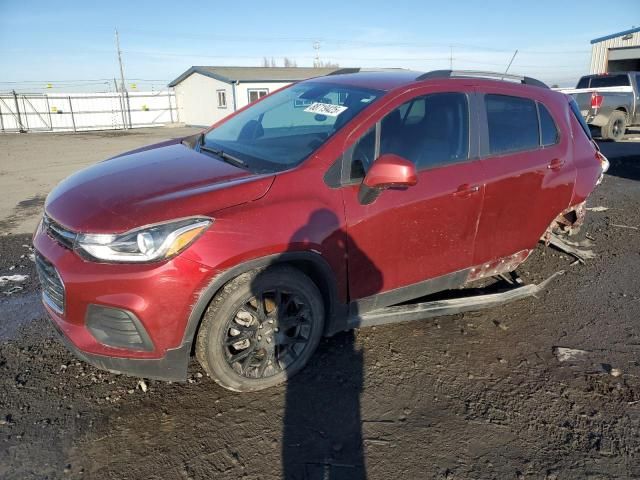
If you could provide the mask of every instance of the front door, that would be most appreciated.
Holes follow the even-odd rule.
[[[482,165],[475,158],[477,145],[469,140],[476,137],[469,112],[473,90],[462,87],[458,92],[445,91],[416,96],[391,111],[347,150],[345,161],[349,163],[352,183],[342,188],[347,223],[349,288],[351,301],[373,296],[381,300],[370,305],[382,306],[451,286],[467,277],[464,271],[472,263],[476,231],[484,195]],[[373,159],[384,153],[393,153],[414,162],[418,171],[418,185],[404,189],[387,189],[371,204],[363,205],[359,198],[360,183]],[[447,275],[463,270],[460,274]]]

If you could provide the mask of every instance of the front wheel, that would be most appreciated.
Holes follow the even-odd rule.
[[[616,142],[623,140],[626,130],[626,126],[627,118],[625,113],[617,110],[612,113],[607,124],[602,129],[602,139],[610,139]]]
[[[282,383],[303,368],[315,350],[322,336],[324,325],[324,307],[321,294],[312,280],[296,268],[283,265],[246,273],[227,283],[214,298],[204,316],[196,341],[196,355],[205,370],[218,384],[230,390],[243,392],[260,390]]]

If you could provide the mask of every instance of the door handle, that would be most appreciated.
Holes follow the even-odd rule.
[[[480,186],[476,184],[477,185],[471,185],[466,183],[461,185],[460,185],[454,193],[454,196],[463,197],[467,197],[473,194],[478,192],[480,190]]]
[[[551,161],[547,166],[548,169],[553,170],[557,170],[561,169],[565,162],[564,160],[557,158],[552,160]]]

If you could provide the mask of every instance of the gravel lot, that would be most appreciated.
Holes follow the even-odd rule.
[[[310,365],[287,385],[255,394],[236,394],[217,387],[194,362],[187,384],[148,381],[101,372],[77,360],[59,344],[39,305],[28,232],[34,228],[45,195],[54,184],[75,169],[129,148],[194,131],[185,129],[160,129],[125,133],[106,132],[71,135],[0,135],[0,192],[0,261],[0,276],[27,275],[25,281],[0,283],[0,478],[180,479],[227,478],[265,479],[286,478],[312,479],[387,478],[517,478],[580,479],[640,478],[640,143],[601,144],[613,164],[610,173],[589,201],[590,213],[578,239],[592,239],[597,257],[582,266],[558,251],[540,247],[519,272],[528,280],[538,281],[561,269],[566,270],[542,295],[488,311],[397,325],[369,328],[325,340]]]

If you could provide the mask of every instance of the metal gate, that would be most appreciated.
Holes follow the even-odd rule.
[[[79,94],[22,94],[14,92],[7,94],[0,94],[0,132],[51,131],[78,131],[133,128],[142,127],[161,126],[178,121],[175,94],[169,91],[154,92]]]

